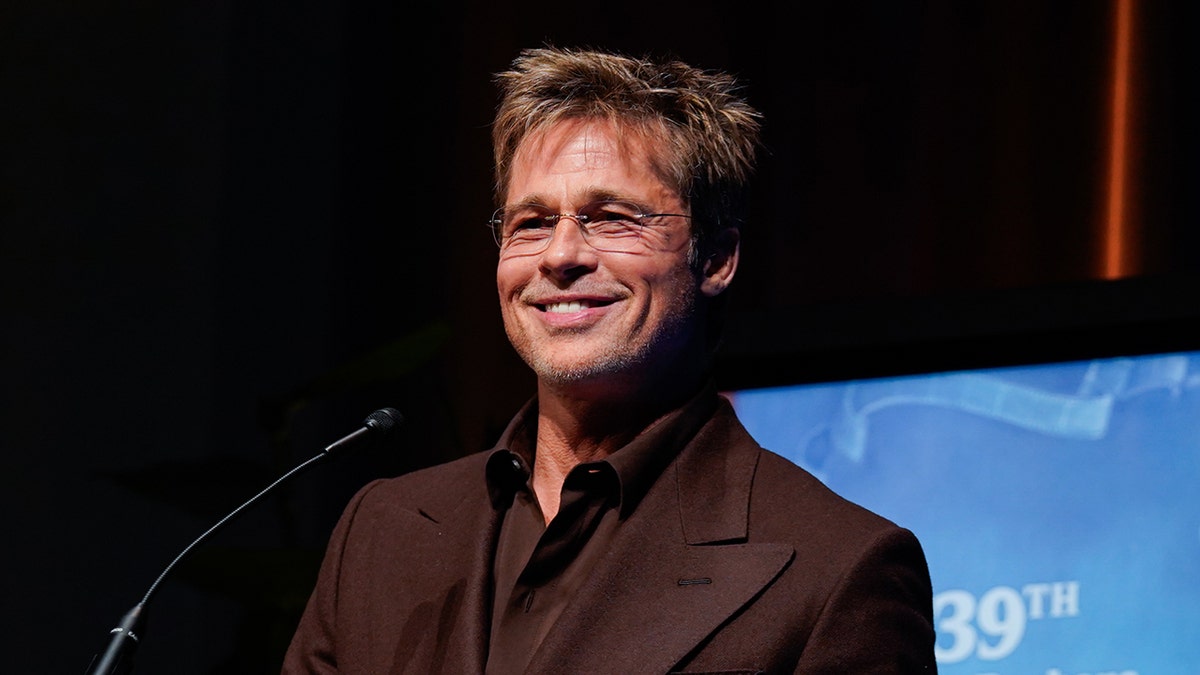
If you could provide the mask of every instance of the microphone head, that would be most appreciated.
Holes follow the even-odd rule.
[[[377,435],[386,435],[390,433],[404,422],[403,415],[394,408],[386,407],[371,413],[364,422],[364,426],[371,430]]]
[[[392,408],[383,408],[369,415],[364,422],[362,427],[325,448],[323,455],[342,453],[346,447],[370,442],[378,442],[395,430],[403,421],[403,416],[396,410]]]

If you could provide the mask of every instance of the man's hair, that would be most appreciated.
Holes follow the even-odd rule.
[[[745,101],[734,78],[727,73],[702,70],[675,60],[661,62],[606,52],[546,47],[522,51],[509,70],[494,76],[502,95],[492,128],[495,163],[495,187],[498,203],[505,199],[515,153],[523,140],[565,120],[594,119],[610,121],[620,133],[631,131],[650,143],[652,170],[683,199],[692,212],[692,237],[702,252],[711,236],[722,229],[741,226],[745,187],[753,168],[760,135],[760,114]]]

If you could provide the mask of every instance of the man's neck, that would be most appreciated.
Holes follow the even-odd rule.
[[[571,470],[581,463],[602,460],[626,445],[680,405],[699,388],[702,381],[698,377],[694,382],[689,379],[679,380],[657,387],[652,391],[641,388],[626,387],[614,388],[617,394],[606,395],[597,388],[576,384],[567,387],[539,382],[537,433],[533,472],[533,486],[547,524],[558,511],[563,481]]]

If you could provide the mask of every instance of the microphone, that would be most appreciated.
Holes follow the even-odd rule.
[[[361,428],[327,446],[319,457],[340,454],[345,448],[355,445],[365,438],[371,436],[381,438],[389,434],[404,421],[403,416],[393,408],[384,408],[370,414],[365,420]]]
[[[327,446],[323,451],[292,469],[235,509],[202,534],[182,551],[160,574],[150,587],[139,603],[122,616],[117,626],[110,631],[111,639],[105,651],[93,657],[86,675],[124,675],[132,670],[133,655],[144,631],[146,623],[145,607],[167,574],[198,545],[229,521],[291,477],[317,461],[343,452],[347,449],[369,440],[377,441],[392,433],[405,419],[395,408],[383,408],[370,414],[359,429]]]

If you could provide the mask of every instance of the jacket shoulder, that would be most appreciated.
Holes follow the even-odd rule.
[[[884,516],[838,494],[805,469],[772,451],[760,448],[754,479],[750,511],[752,522],[751,532],[774,540],[791,540],[800,550],[834,552],[850,555],[875,545],[879,540],[894,538],[916,540],[911,532]]]
[[[460,458],[393,477],[376,479],[361,488],[352,501],[361,508],[371,509],[380,507],[421,509],[434,513],[452,509],[466,499],[488,498],[484,471],[489,451],[481,451]]]

